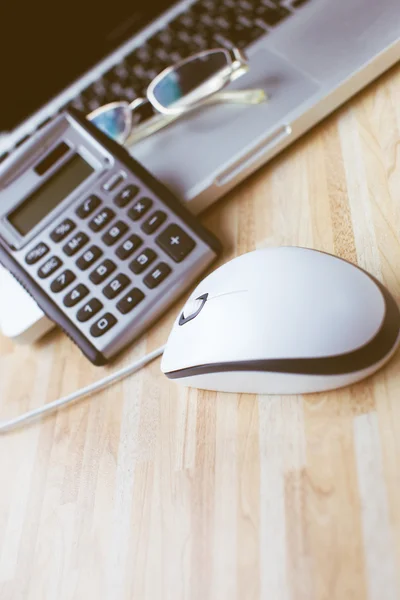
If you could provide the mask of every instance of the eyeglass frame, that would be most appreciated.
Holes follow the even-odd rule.
[[[115,101],[99,107],[87,115],[87,119],[93,119],[107,107],[112,108],[125,104],[133,116],[134,111],[148,102],[156,113],[143,122],[133,125],[131,120],[129,127],[129,132],[122,143],[126,146],[130,146],[153,134],[177,119],[182,115],[205,104],[214,103],[234,103],[259,104],[269,98],[264,89],[256,89],[221,91],[229,84],[250,70],[247,58],[243,51],[235,47],[229,48],[218,47],[193,54],[162,70],[148,85],[145,97],[136,98],[132,102],[124,101]],[[174,103],[175,107],[166,107],[160,104],[154,94],[154,89],[159,82],[170,73],[178,69],[183,65],[214,52],[223,52],[230,61],[225,67],[183,98],[187,98],[194,94],[196,98],[193,102],[183,104],[180,100]],[[214,89],[199,98],[199,90],[204,85],[211,83],[215,81]]]
[[[243,51],[235,47],[229,49],[221,47],[201,51],[179,61],[173,65],[167,67],[162,71],[151,81],[146,90],[146,96],[152,106],[162,114],[168,115],[181,114],[192,107],[201,105],[205,99],[221,90],[236,79],[247,72],[249,68],[248,60]],[[184,97],[186,99],[193,95],[200,96],[199,90],[205,85],[208,85],[215,80],[214,85],[207,94],[201,94],[201,99],[197,99],[192,102],[186,103],[180,108],[181,99],[174,103],[175,107],[165,107],[158,101],[153,91],[159,83],[161,81],[172,72],[178,70],[187,63],[211,54],[223,52],[230,61],[220,72],[210,76],[209,79],[201,84],[194,90]]]

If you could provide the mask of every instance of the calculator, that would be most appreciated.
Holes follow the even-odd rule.
[[[57,115],[0,166],[0,261],[27,290],[46,314],[65,331],[93,364],[102,365],[108,362],[150,326],[215,260],[222,249],[219,240],[203,227],[198,221],[165,186],[128,154],[127,150],[106,136],[77,111],[69,110]]]

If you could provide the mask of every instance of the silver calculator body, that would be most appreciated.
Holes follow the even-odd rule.
[[[0,166],[0,260],[34,298],[46,314],[66,332],[95,365],[105,364],[142,333],[191,285],[218,256],[220,244],[177,199],[174,195],[129,155],[127,151],[100,132],[81,115],[73,111],[66,111],[56,117]]]

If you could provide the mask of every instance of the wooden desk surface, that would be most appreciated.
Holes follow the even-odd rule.
[[[366,381],[340,391],[300,397],[274,397],[212,393],[182,389],[162,376],[158,360],[128,380],[35,425],[0,438],[0,600],[182,600],[348,600],[392,600],[400,598],[400,352],[385,369]],[[223,262],[253,249],[271,245],[301,245],[332,252],[361,265],[385,283],[400,302],[400,70],[391,71],[213,207],[203,220],[225,243]],[[91,367],[67,338],[55,332],[34,348],[17,347],[0,338],[0,419],[8,418],[92,382],[111,370]],[[123,365],[164,343],[178,309],[177,305],[154,329],[122,358]]]

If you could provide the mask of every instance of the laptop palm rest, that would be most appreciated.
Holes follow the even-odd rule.
[[[161,179],[182,199],[189,201],[200,193],[243,155],[258,144],[282,124],[290,113],[298,108],[318,90],[319,85],[284,59],[261,46],[250,58],[250,72],[230,85],[229,89],[263,88],[269,96],[268,102],[258,105],[237,105],[229,104],[206,106],[192,112],[151,137],[141,142],[132,148],[132,154],[152,172]]]

